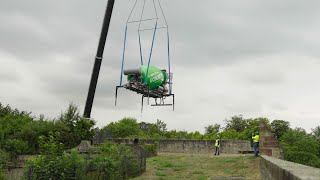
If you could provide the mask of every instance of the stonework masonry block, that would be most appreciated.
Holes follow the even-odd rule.
[[[266,141],[262,143],[262,147],[269,148],[279,148],[280,147],[278,142],[272,141]]]
[[[268,156],[272,156],[272,149],[264,149],[260,148],[260,153]]]
[[[278,141],[273,134],[269,128],[264,122],[260,122],[260,149],[261,155],[265,155],[273,157],[279,159],[283,159],[283,151]]]
[[[275,141],[275,138],[272,136],[264,136],[266,137],[262,137],[264,138],[263,141]],[[261,139],[262,139],[262,138],[261,137]]]

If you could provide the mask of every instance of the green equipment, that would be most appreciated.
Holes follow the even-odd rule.
[[[165,85],[167,77],[166,70],[161,70],[153,66],[150,66],[147,76],[147,67],[145,66],[143,66],[137,69],[126,70],[124,71],[124,75],[127,75],[127,80],[132,83],[134,83],[134,81],[138,80],[141,82],[146,82],[146,83],[150,88],[151,90],[161,88],[159,87],[163,87],[163,85]]]

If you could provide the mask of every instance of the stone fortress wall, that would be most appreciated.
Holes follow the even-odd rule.
[[[141,143],[149,143],[151,144],[156,142],[159,143],[158,152],[184,153],[213,153],[214,149],[215,140],[152,140],[142,139],[138,141]],[[250,141],[242,140],[221,140],[221,146],[220,151],[221,153],[230,154],[235,154],[240,152],[238,151],[252,151],[251,143]],[[108,139],[108,141],[115,143],[126,144],[130,144],[134,143],[132,139]],[[99,141],[95,138],[92,143],[95,144],[100,144],[104,142],[106,141]]]

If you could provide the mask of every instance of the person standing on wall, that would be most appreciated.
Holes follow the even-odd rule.
[[[218,154],[219,156],[220,154],[220,139],[219,135],[218,135],[215,142],[215,154],[214,155]]]
[[[259,132],[257,131],[256,130],[255,134],[252,134],[253,144],[254,154],[257,158],[258,156],[258,151],[257,150],[259,146]]]

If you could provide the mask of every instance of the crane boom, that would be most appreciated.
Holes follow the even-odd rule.
[[[103,24],[100,37],[97,51],[96,55],[93,69],[90,82],[89,89],[86,101],[86,103],[83,116],[86,118],[90,118],[91,116],[91,112],[96,88],[100,70],[101,64],[102,62],[106,39],[108,34],[109,27],[113,9],[114,3],[115,0],[108,0],[108,1],[103,22]]]

